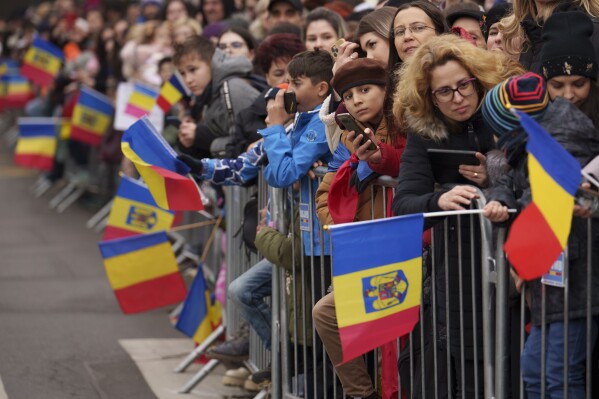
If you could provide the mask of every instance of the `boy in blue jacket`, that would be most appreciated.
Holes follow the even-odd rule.
[[[234,159],[195,159],[187,155],[181,155],[180,159],[188,164],[197,177],[219,184],[232,185],[244,184],[258,176],[262,159],[267,155],[268,163],[264,170],[264,177],[270,186],[281,188],[289,187],[296,182],[300,182],[299,204],[302,224],[304,255],[309,256],[329,255],[328,239],[320,246],[318,219],[315,214],[315,207],[309,205],[314,199],[319,182],[309,175],[312,167],[317,161],[328,162],[332,156],[328,147],[324,127],[319,117],[319,110],[323,101],[330,92],[329,82],[332,77],[333,60],[328,52],[315,50],[297,54],[288,65],[289,85],[288,91],[295,92],[297,103],[297,113],[289,114],[284,110],[283,91],[279,91],[267,107],[267,128],[259,131],[264,139],[247,152]],[[266,260],[261,260],[230,284],[227,291],[228,298],[237,304],[244,318],[255,330],[266,347],[270,350],[272,313],[263,298],[271,295],[272,264]],[[244,360],[247,356],[247,347],[244,343],[227,341],[207,352],[211,357],[226,360]],[[293,124],[287,130],[284,125],[293,120]]]

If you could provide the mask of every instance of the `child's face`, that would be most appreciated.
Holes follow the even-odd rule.
[[[297,103],[297,108],[298,112],[307,112],[312,110],[317,106],[322,103],[327,93],[321,86],[322,81],[316,85],[312,84],[311,79],[303,75],[290,79],[288,91],[295,92]]]
[[[367,84],[354,87],[346,91],[343,95],[343,101],[349,113],[358,121],[364,123],[368,122],[373,123],[377,123],[381,120],[383,113],[383,104],[385,96],[385,89],[379,85]]]
[[[183,57],[182,58],[177,68],[186,85],[195,96],[201,95],[204,91],[211,79],[211,68],[209,64],[202,60],[200,60],[198,56],[191,54]]]
[[[547,83],[548,94],[552,101],[559,96],[573,103],[578,107],[580,107],[584,101],[588,98],[591,86],[591,80],[586,77],[578,75],[567,76],[566,74],[561,76],[556,76],[550,79]]]
[[[173,63],[169,62],[164,62],[160,67],[158,72],[162,82],[164,82],[168,81],[171,77],[174,71],[174,67]]]

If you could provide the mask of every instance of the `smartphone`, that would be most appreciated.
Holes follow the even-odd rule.
[[[362,133],[362,139],[359,145],[364,145],[369,139],[369,138],[364,131],[364,128],[348,113],[341,113],[336,116],[338,120],[342,123],[346,130],[351,131],[353,130],[356,134],[356,137]],[[376,150],[377,148],[375,143],[371,142],[368,148],[370,150]]]
[[[295,114],[297,111],[297,100],[294,92],[285,92],[284,95],[284,105],[285,111],[289,114]]]
[[[181,122],[179,118],[175,116],[167,116],[166,119],[166,125],[174,126],[177,129],[179,129]]]
[[[468,183],[469,181],[459,173],[459,165],[480,165],[480,160],[476,156],[476,151],[471,151],[447,149],[431,148],[427,150],[429,159],[433,174],[437,181],[459,183]]]
[[[339,53],[339,46],[345,42],[345,39],[341,38],[342,39],[338,39],[332,46],[331,49],[331,53],[334,59],[336,59]]]

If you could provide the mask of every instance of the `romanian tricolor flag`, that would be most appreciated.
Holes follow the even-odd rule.
[[[59,72],[64,59],[63,53],[59,48],[48,42],[38,37],[33,40],[32,44],[25,54],[21,68],[21,73],[33,82],[42,86],[47,86],[52,83]]]
[[[164,231],[155,233],[101,242],[99,244],[109,282],[124,313],[137,313],[180,302],[186,297],[186,288],[178,269],[174,253]]]
[[[187,165],[177,159],[175,152],[153,126],[147,117],[143,117],[125,131],[121,143],[122,152],[135,166],[147,185],[156,203],[163,209],[189,211],[198,211],[203,209],[200,191],[196,183],[188,175],[190,171]]]
[[[201,266],[198,270],[183,304],[183,307],[176,324],[176,328],[193,339],[196,343],[200,344],[206,339],[221,322],[221,307],[219,302],[215,300],[215,295],[210,293],[206,284]]]
[[[518,112],[521,124],[528,135],[527,149],[529,178],[533,201],[524,209],[511,226],[504,248],[510,262],[516,270],[519,276],[527,280],[538,278],[547,272],[565,249],[570,232],[574,205],[574,197],[581,180],[581,170],[579,162],[570,154],[546,131],[525,113]]]
[[[48,171],[52,170],[57,144],[57,138],[60,127],[60,119],[56,118],[28,117],[24,118],[19,118],[18,124],[19,130],[19,138],[16,146],[14,160],[15,164],[25,167]]]
[[[182,78],[176,71],[169,80],[162,85],[157,101],[157,105],[166,113],[170,110],[171,107],[175,104],[184,96],[190,96],[191,93],[184,83]]]
[[[332,244],[333,282],[337,319],[343,355],[342,364],[411,331],[418,322],[422,287],[422,237],[424,220],[422,214],[417,214],[372,221],[342,224],[330,226]]]
[[[77,103],[74,108],[71,123],[70,139],[89,144],[93,146],[98,146],[101,142],[102,137],[111,125],[114,108],[109,98],[98,92],[88,87],[83,86],[80,91]]]
[[[146,185],[139,181],[131,178],[127,176],[123,176],[118,190],[114,199],[103,237],[104,241],[141,234],[146,234],[158,231],[167,230],[171,228],[174,218],[174,212],[164,210],[158,207],[148,189]]]
[[[158,95],[158,90],[151,86],[135,83],[134,87],[125,109],[125,113],[134,117],[139,118],[150,113],[156,102]]]
[[[13,108],[22,109],[34,96],[31,86],[28,80],[19,74],[17,69],[16,71],[11,69],[5,74],[0,77],[0,109]]]

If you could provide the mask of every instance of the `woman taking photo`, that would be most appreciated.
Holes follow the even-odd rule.
[[[509,77],[523,72],[522,68],[499,53],[483,50],[454,35],[445,35],[429,40],[420,46],[400,71],[398,84],[394,97],[393,112],[398,122],[409,134],[402,158],[398,187],[393,202],[393,210],[395,215],[467,209],[477,195],[477,187],[483,188],[487,183],[484,154],[494,147],[492,132],[485,128],[480,113],[481,100],[489,89]],[[473,228],[475,237],[481,237],[476,224],[471,225],[468,218],[448,217],[447,226],[452,237],[457,238],[456,232],[459,228],[463,238],[460,248],[463,258],[458,253],[458,241],[451,241],[448,246],[448,254],[444,254],[444,246],[439,238],[443,237],[443,231],[436,231],[434,250],[436,284],[434,293],[437,298],[437,321],[440,325],[439,331],[449,328],[449,350],[454,364],[457,397],[474,397],[477,389],[482,394],[482,313],[480,283],[472,285],[472,281],[480,281],[480,243],[476,241],[471,245],[469,237]],[[452,173],[434,174],[427,149],[476,150],[480,165],[473,166],[465,165],[456,166]],[[435,190],[435,184],[462,183],[451,189]],[[433,227],[440,219],[425,220],[425,228]],[[446,293],[445,258],[448,262],[447,291]],[[463,298],[464,306],[460,310],[460,298]],[[476,316],[476,327],[472,318]]]

